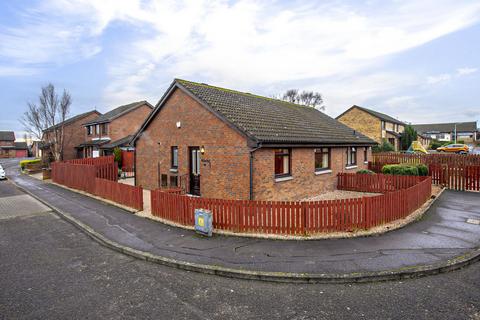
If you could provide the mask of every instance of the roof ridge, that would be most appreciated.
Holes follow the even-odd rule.
[[[450,124],[458,124],[473,123],[477,123],[477,121],[465,121],[461,122],[445,122],[429,123],[421,123],[411,124],[414,125],[433,125]]]
[[[289,105],[297,107],[311,108],[316,110],[318,110],[313,107],[308,106],[294,103],[275,98],[267,97],[256,94],[249,93],[217,86],[210,85],[205,83],[201,83],[193,81],[177,78],[173,80],[180,82],[185,82],[201,86],[208,87],[233,93],[240,94],[247,96],[259,98],[272,101],[280,102]]]

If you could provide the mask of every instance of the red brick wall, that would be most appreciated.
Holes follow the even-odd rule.
[[[249,199],[249,153],[246,139],[182,91],[177,89],[171,96],[136,143],[136,174],[137,184],[145,188],[152,189],[159,187],[159,177],[158,173],[169,174],[171,163],[170,154],[171,146],[178,146],[179,154],[178,176],[187,175],[189,171],[188,163],[189,159],[188,146],[205,146],[205,154],[201,156],[202,160],[200,172],[201,176],[201,193],[203,197],[229,199]],[[181,122],[181,128],[176,127],[177,121]]]
[[[87,135],[87,130],[84,126],[83,138],[84,136],[85,141],[90,141],[94,138],[101,138],[108,137],[112,142],[136,133],[152,110],[149,106],[145,104],[111,121],[107,126],[107,134],[96,133],[95,128],[92,135]],[[100,129],[101,131],[101,124]]]
[[[64,148],[64,160],[68,160],[77,158],[77,150],[74,148],[83,142],[84,142],[85,128],[82,124],[91,121],[100,115],[97,113],[92,113],[65,126],[64,131],[65,129]]]
[[[145,120],[152,110],[149,106],[145,105],[137,108],[132,111],[125,114],[120,117],[115,119],[110,123],[109,122],[108,134],[111,140],[114,141],[122,138],[126,136],[135,134],[139,129]]]
[[[357,169],[345,170],[346,156],[346,148],[331,148],[331,166],[332,172],[316,175],[314,165],[314,148],[293,148],[291,155],[292,174],[293,179],[286,181],[276,182],[274,175],[274,149],[260,149],[255,151],[254,164],[254,200],[298,200],[320,194],[325,191],[334,190],[336,186],[336,175],[340,172],[355,172],[360,169],[365,169],[369,166],[364,163],[363,147],[357,147]],[[371,159],[371,151],[368,151],[368,158]]]

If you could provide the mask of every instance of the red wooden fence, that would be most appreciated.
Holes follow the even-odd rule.
[[[356,191],[379,193],[384,193],[408,188],[424,180],[427,177],[413,176],[385,175],[383,174],[363,174],[339,173],[337,176],[337,189],[343,190]]]
[[[86,158],[67,160],[63,162],[67,163],[76,164],[97,165],[111,164],[115,162],[114,157],[113,155],[109,156],[105,156],[92,158]]]
[[[139,210],[143,210],[143,188],[132,186],[116,182],[116,170],[115,173],[115,180],[112,174],[112,164],[100,164],[94,165],[59,162],[54,162],[52,165],[52,174],[51,172],[52,181],[66,186],[72,188],[84,191],[119,203]],[[101,177],[109,177],[112,179],[99,178]]]
[[[372,163],[390,164],[397,163],[410,163],[412,164],[421,163],[429,165],[430,164],[443,164],[457,166],[476,165],[480,165],[480,155],[472,155],[450,154],[444,154],[440,153],[434,154],[420,154],[392,153],[376,153],[372,154]]]
[[[351,199],[332,200],[305,202],[254,201],[244,200],[226,200],[191,197],[158,190],[151,191],[151,206],[153,215],[184,225],[192,226],[194,222],[194,210],[200,208],[211,210],[213,215],[213,228],[234,232],[291,235],[309,235],[327,232],[347,232],[359,229],[366,229],[393,221],[407,216],[422,205],[431,195],[431,177],[425,177],[417,183],[405,189],[401,189],[376,196]]]
[[[413,154],[382,153],[373,155],[373,161],[369,163],[369,169],[375,172],[381,172],[382,167],[387,164],[395,163],[423,163],[429,166],[429,173],[432,178],[432,183],[444,186],[449,189],[465,191],[480,191],[480,155],[474,155],[440,154],[433,154],[423,155]]]
[[[50,165],[52,166],[51,175],[52,181],[66,186],[72,188],[84,191],[93,194],[95,190],[95,186],[96,170],[95,166],[88,165],[82,164],[75,164],[60,162],[55,162]]]
[[[138,210],[143,210],[143,191],[142,187],[132,186],[104,179],[99,178],[95,178],[95,195],[102,197]]]

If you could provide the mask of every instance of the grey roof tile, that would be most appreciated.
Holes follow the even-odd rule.
[[[13,131],[0,131],[0,141],[13,141],[15,140],[15,136]]]
[[[174,80],[239,129],[258,141],[263,143],[294,144],[376,144],[376,142],[323,113],[313,108],[251,94],[184,80]]]
[[[414,124],[412,125],[418,133],[433,132],[455,132],[455,123],[457,132],[472,132],[477,131],[477,124],[474,120],[474,122],[466,122],[448,123],[426,124]]]
[[[147,101],[138,101],[132,103],[120,106],[105,113],[101,115],[93,120],[86,123],[84,125],[99,123],[109,122],[123,114],[143,105],[146,104],[150,107],[153,108]]]

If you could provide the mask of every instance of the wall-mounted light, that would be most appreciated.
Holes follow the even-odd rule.
[[[205,147],[202,145],[200,148],[200,153],[203,155],[205,152]]]
[[[176,126],[177,128],[181,128],[181,123],[179,120],[177,123],[176,121]]]

